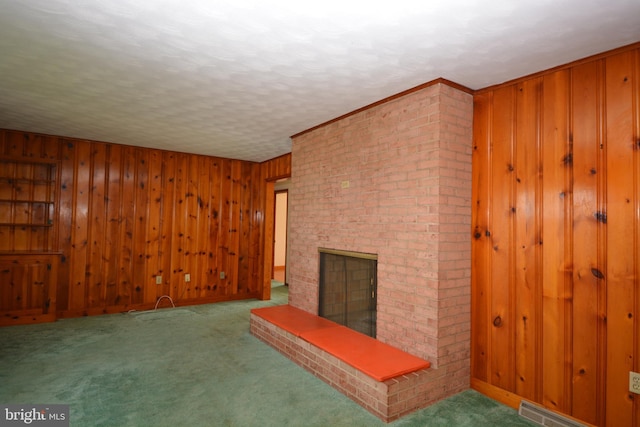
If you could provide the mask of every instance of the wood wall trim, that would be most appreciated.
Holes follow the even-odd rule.
[[[616,54],[634,50],[640,48],[640,42],[636,42],[631,44],[603,52],[599,53],[551,68],[503,82],[498,84],[475,90],[473,94],[479,94],[492,91],[505,86],[510,86],[521,82],[550,74],[563,70],[573,68],[580,65],[602,59]]]
[[[472,377],[471,380],[471,388],[481,393],[486,396],[512,408],[517,410],[523,398],[513,393]]]
[[[303,131],[297,133],[291,136],[292,139],[296,138],[300,136],[346,118],[386,103],[437,84],[444,84],[459,90],[471,94],[475,91],[464,86],[446,79],[444,78],[438,78],[436,79],[390,96],[347,113],[335,118],[312,127]]]
[[[157,151],[162,152],[188,155],[199,156],[210,158],[225,160],[236,160],[222,157],[207,155],[196,154],[177,150],[167,150],[158,148],[150,147],[137,146],[115,142],[110,142],[98,140],[94,140],[78,137],[48,134],[49,133],[35,132],[12,128],[0,128],[0,132],[14,132],[32,136],[33,137],[49,138],[63,140],[71,143],[78,142],[86,142],[110,145],[117,145],[121,147],[126,147]],[[258,164],[268,162],[288,155],[290,153],[286,153],[273,159],[262,162],[258,162],[245,160],[238,160],[239,161]],[[42,162],[51,163],[59,162],[59,159],[47,160],[43,158]],[[25,161],[31,161],[32,158],[24,156]]]

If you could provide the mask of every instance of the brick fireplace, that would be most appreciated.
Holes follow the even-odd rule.
[[[430,400],[435,401],[470,387],[470,235],[471,203],[472,95],[462,87],[439,80],[398,95],[293,137],[292,156],[292,186],[289,193],[289,291],[290,305],[318,315],[319,275],[319,247],[338,248],[349,251],[377,254],[377,339],[431,362],[433,381]]]

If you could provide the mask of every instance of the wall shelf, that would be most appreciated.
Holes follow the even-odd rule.
[[[28,227],[33,227],[45,229],[52,227],[54,223],[56,194],[56,178],[58,162],[46,159],[32,158],[8,158],[0,155],[0,183],[10,184],[0,186],[0,227],[11,227],[12,229]],[[22,241],[15,240],[13,244],[15,249],[20,250],[47,249],[42,247],[31,247],[33,239],[25,239]],[[35,240],[48,245],[50,240],[48,235],[44,235]]]
[[[0,232],[7,238],[0,241],[0,326],[51,321],[56,319],[56,291],[58,266],[61,254],[55,251],[55,234],[57,187],[58,162],[47,159],[0,156]]]

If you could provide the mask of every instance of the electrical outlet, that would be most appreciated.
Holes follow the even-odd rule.
[[[638,373],[630,371],[629,376],[629,391],[638,394],[640,394],[640,373]]]
[[[190,282],[190,275],[191,274],[187,273],[185,275],[185,282]]]
[[[222,272],[220,272],[220,279],[225,279],[226,277],[226,275],[224,271]]]
[[[156,284],[160,285],[161,283],[162,285],[162,277],[161,275],[157,275],[156,278]]]

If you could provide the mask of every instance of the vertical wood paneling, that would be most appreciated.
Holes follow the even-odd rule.
[[[71,268],[69,284],[69,308],[73,310],[82,310],[86,308],[87,286],[88,249],[89,227],[89,216],[91,184],[91,144],[79,142],[75,146],[75,151],[74,155],[76,159],[74,182],[73,207],[71,237],[72,235],[70,260]]]
[[[57,256],[40,253],[28,253],[23,252],[15,254],[5,253],[0,254],[0,295],[0,326],[31,323],[45,321],[51,321],[55,319],[55,279],[57,260]]]
[[[633,155],[635,168],[633,178],[635,215],[635,242],[634,249],[635,259],[634,263],[635,267],[635,280],[634,289],[635,293],[634,328],[634,337],[640,336],[640,51],[636,50],[633,57],[633,76],[632,80],[633,84],[632,90],[633,98],[633,117],[635,150]],[[634,372],[640,372],[640,338],[635,338]],[[634,397],[634,426],[640,426],[640,398]]]
[[[250,223],[250,230],[248,238],[248,261],[249,275],[247,284],[249,293],[256,293],[261,289],[262,269],[263,264],[261,258],[262,250],[261,241],[263,224],[261,213],[262,206],[264,206],[264,190],[262,186],[250,185],[248,191],[250,194],[250,205],[247,209],[247,215],[245,220]],[[267,183],[261,177],[262,166],[258,165],[251,165],[251,177],[250,182]]]
[[[250,264],[251,262],[250,273],[252,278],[250,285],[253,292],[257,292],[262,290],[262,274],[264,265],[262,259],[263,254],[264,222],[263,210],[266,205],[265,201],[266,197],[266,180],[263,176],[263,169],[261,164],[253,164],[251,172],[252,182],[261,182],[260,186],[251,185],[251,209],[249,219],[251,223],[250,244]],[[274,228],[275,226],[275,217],[274,219]]]
[[[241,173],[242,171],[240,163],[234,162],[231,165],[231,191],[229,219],[228,262],[228,291],[233,295],[238,295],[238,282],[239,260],[238,254],[239,248],[240,213]]]
[[[221,200],[221,190],[222,178],[220,165],[220,161],[216,159],[212,159],[210,166],[210,185],[211,191],[210,202],[210,224],[208,238],[209,247],[208,262],[210,269],[210,283],[211,287],[210,292],[210,296],[217,296],[221,295],[222,288],[219,284],[220,253],[219,249],[220,245],[219,237],[222,232],[220,225]]]
[[[523,82],[517,87],[516,124],[516,151],[514,168],[516,177],[515,226],[515,316],[516,338],[515,342],[516,362],[516,393],[526,398],[538,401],[537,375],[542,372],[537,368],[539,343],[538,311],[539,281],[540,274],[538,250],[541,238],[539,220],[540,204],[538,199],[540,172],[538,129],[539,129],[539,101],[540,81],[536,79]]]
[[[198,187],[199,167],[198,158],[194,156],[189,156],[188,163],[188,169],[185,176],[186,188],[184,197],[185,199],[185,227],[186,233],[184,247],[184,272],[190,274],[191,281],[185,284],[184,299],[192,299],[197,297],[197,290],[195,289],[200,279],[197,267],[197,255],[198,249],[197,245],[198,235]]]
[[[637,243],[633,237],[638,226],[636,219],[635,204],[636,199],[634,177],[634,153],[636,149],[637,134],[634,138],[634,117],[630,114],[633,110],[633,51],[607,58],[606,62],[605,143],[607,180],[606,185],[606,244],[607,252],[606,265],[603,269],[607,286],[607,331],[606,419],[607,425],[614,426],[632,425],[633,417],[633,396],[628,392],[629,372],[634,368],[634,339],[639,339],[634,333],[635,313],[635,295],[637,284],[635,261],[634,255]]]
[[[122,166],[120,184],[121,205],[120,210],[121,215],[120,220],[119,240],[121,245],[118,262],[119,268],[119,278],[116,304],[127,306],[131,305],[133,289],[135,285],[133,277],[134,239],[134,226],[136,210],[135,208],[136,166],[135,149],[131,147],[124,147],[122,154]]]
[[[209,166],[210,160],[204,157],[200,157],[198,170],[199,174],[197,181],[197,194],[196,198],[197,210],[196,259],[196,280],[195,285],[196,297],[199,298],[207,296],[207,289],[212,282],[212,275],[207,255],[210,250],[210,242],[207,240],[210,233],[211,222],[210,215],[210,197],[211,193],[210,170]]]
[[[120,252],[122,247],[121,239],[122,235],[121,230],[122,223],[120,210],[122,169],[122,146],[112,145],[108,147],[108,179],[106,191],[105,221],[106,223],[105,236],[104,263],[105,277],[104,281],[105,285],[104,302],[105,306],[116,306],[118,301],[119,268],[118,270]]]
[[[492,123],[493,134],[491,139],[492,159],[489,180],[490,184],[489,197],[493,207],[489,229],[491,236],[491,270],[490,277],[495,278],[490,292],[491,328],[490,358],[491,362],[491,384],[513,391],[515,385],[515,353],[509,350],[513,348],[515,335],[515,314],[511,309],[515,303],[515,291],[512,286],[515,274],[512,247],[514,243],[515,209],[515,167],[514,163],[515,109],[516,97],[514,88],[510,87],[494,92]]]
[[[240,168],[240,180],[238,184],[238,230],[236,234],[238,235],[238,253],[237,257],[238,267],[238,294],[247,294],[250,290],[249,286],[250,282],[249,260],[250,256],[251,223],[249,220],[251,213],[251,199],[252,195],[250,189],[252,165],[247,163],[239,164]]]
[[[476,380],[539,403],[592,424],[604,426],[639,426],[638,396],[628,393],[628,371],[639,369],[640,339],[640,266],[640,174],[639,51],[639,46],[476,93],[475,98],[473,196],[477,206],[473,213],[472,325],[474,333],[472,348],[472,374]],[[484,235],[491,237],[491,244],[483,244]],[[483,237],[483,220],[489,223]]]
[[[570,366],[572,358],[570,346],[570,315],[571,285],[570,246],[565,243],[571,239],[571,225],[568,220],[570,216],[571,196],[569,189],[571,184],[572,156],[569,141],[569,72],[564,70],[544,77],[543,83],[541,128],[542,132],[541,158],[543,166],[541,195],[542,231],[542,268],[539,272],[542,286],[542,344],[542,367],[537,368],[542,374],[542,400],[545,406],[567,413],[571,411],[570,400]]]
[[[472,270],[477,273],[472,276],[471,287],[471,294],[474,301],[473,305],[476,309],[473,314],[471,341],[472,349],[471,373],[474,378],[487,382],[490,376],[489,341],[491,318],[489,310],[489,294],[491,287],[487,284],[491,282],[490,255],[491,231],[489,227],[490,214],[489,191],[491,175],[487,173],[479,176],[472,184],[474,220],[473,227],[472,252]],[[490,150],[491,120],[491,112],[490,108],[492,93],[479,95],[474,101],[474,143],[472,155],[472,170],[490,170],[491,164]],[[486,277],[488,281],[479,280]]]
[[[72,222],[74,206],[73,203],[73,198],[75,183],[75,146],[74,142],[64,139],[60,139],[60,154],[61,158],[59,175],[60,179],[58,203],[58,210],[59,212],[57,228],[59,239],[58,248],[62,253],[61,261],[58,271],[58,282],[60,285],[57,289],[57,306],[60,311],[64,311],[69,310],[69,301],[71,282],[71,259],[72,244],[71,240],[72,232]]]
[[[90,220],[88,238],[89,242],[88,249],[90,253],[86,270],[88,291],[88,299],[86,304],[87,308],[101,307],[105,297],[104,257],[106,230],[106,205],[105,201],[106,193],[106,179],[107,159],[106,146],[102,144],[91,144],[91,167],[92,171],[90,182]]]
[[[26,302],[25,304],[27,309],[36,309],[40,307],[45,307],[44,301],[47,272],[47,264],[35,264],[28,267],[27,295]]]
[[[291,176],[291,154],[289,153],[270,160],[265,162],[261,163],[261,169],[263,170],[265,179],[270,181],[274,181],[283,178],[287,178]]]
[[[175,154],[170,152],[162,152],[162,181],[161,185],[162,191],[161,221],[161,238],[159,252],[160,265],[158,273],[162,275],[163,283],[156,292],[156,296],[169,295],[172,299],[177,297],[172,291],[171,283],[172,271],[172,250],[174,235],[174,224],[175,190],[176,168]]]
[[[11,284],[10,299],[10,303],[7,309],[17,311],[27,309],[24,303],[26,302],[25,294],[27,289],[28,273],[28,267],[23,269],[15,269],[11,272],[13,273],[9,283]]]
[[[8,312],[12,307],[12,287],[13,289],[12,280],[12,269],[0,265],[0,283],[7,284],[12,284],[0,287],[0,307],[4,307]]]
[[[230,234],[231,224],[230,220],[232,199],[231,201],[233,183],[232,178],[231,163],[227,161],[221,161],[221,205],[219,225],[220,232],[219,239],[219,252],[220,256],[218,265],[220,273],[225,272],[225,279],[220,279],[220,286],[223,288],[222,295],[230,295],[232,292],[229,272],[230,268]]]
[[[161,216],[163,203],[162,180],[162,164],[163,156],[161,151],[157,150],[150,150],[149,157],[148,186],[147,184],[148,196],[147,231],[145,263],[146,268],[145,277],[145,288],[143,298],[143,303],[155,303],[157,298],[162,297],[162,285],[156,285],[156,276],[161,275],[160,270],[160,244],[162,227],[161,220]]]
[[[131,304],[140,304],[144,302],[144,294],[147,287],[154,283],[151,278],[146,276],[146,270],[148,243],[147,227],[149,215],[149,170],[150,150],[137,148],[135,151],[135,167],[134,208],[133,237],[133,287],[131,290]]]
[[[171,274],[170,281],[172,285],[172,294],[174,299],[179,300],[184,297],[186,290],[184,279],[184,268],[186,240],[186,213],[187,215],[185,194],[187,193],[187,187],[186,176],[188,168],[188,155],[180,153],[175,155],[176,166],[175,187],[175,204],[173,216],[173,233],[171,249]]]
[[[133,308],[152,308],[160,296],[169,294],[175,302],[196,303],[263,296],[262,271],[264,215],[266,180],[290,175],[290,154],[260,164],[224,159],[11,131],[0,130],[0,154],[18,158],[44,158],[61,161],[54,169],[58,186],[57,201],[49,214],[43,209],[22,209],[26,219],[53,217],[56,222],[48,234],[25,230],[8,235],[7,227],[1,230],[0,250],[11,251],[19,244],[23,250],[58,250],[62,253],[58,274],[58,315],[68,316],[123,311]],[[36,272],[33,277],[18,278],[21,284],[15,292],[21,296],[21,301],[40,301],[32,280],[40,282],[40,274]],[[32,180],[44,172],[37,167],[22,166],[14,172]],[[35,186],[24,186],[20,190],[34,199],[49,190]],[[4,292],[0,297],[0,304],[7,305],[15,297]],[[0,218],[16,215],[5,210],[0,211]],[[184,273],[191,274],[191,283],[185,284]],[[156,285],[156,275],[162,276],[162,284]],[[225,272],[226,278],[220,279],[219,272]]]
[[[595,217],[598,207],[599,176],[605,174],[600,164],[600,136],[599,132],[598,83],[599,79],[597,63],[589,63],[573,68],[572,73],[572,130],[573,198],[573,327],[572,335],[573,349],[573,385],[572,414],[580,419],[593,423],[600,419],[603,406],[599,404],[599,377],[598,373],[599,359],[599,338],[601,329],[599,303],[602,299],[603,285],[594,272],[598,267],[598,233],[599,223]]]

